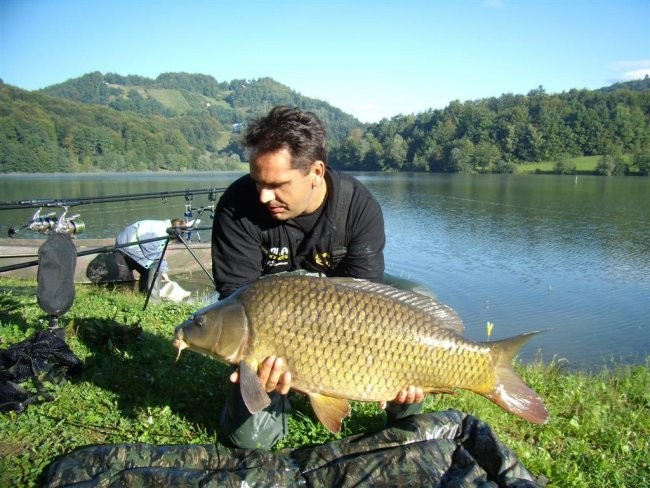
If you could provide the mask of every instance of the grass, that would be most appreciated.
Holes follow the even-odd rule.
[[[595,174],[596,167],[602,156],[580,156],[582,157],[568,158],[566,161],[568,166],[575,165],[575,170],[577,174]],[[532,163],[526,163],[518,165],[518,173],[534,173],[553,174],[557,161],[544,161]]]
[[[146,91],[148,96],[160,102],[162,105],[176,113],[186,113],[191,110],[191,106],[178,90],[159,88],[147,88]]]
[[[584,156],[568,158],[564,161],[567,168],[576,168],[570,170],[569,174],[584,175],[595,175],[598,163],[602,158],[601,154],[596,156]],[[525,163],[517,165],[517,172],[525,174],[555,174],[555,168],[557,160],[529,163]],[[623,157],[630,166],[630,174],[634,175],[638,174],[638,168],[632,164],[632,156],[628,155]]]
[[[218,440],[217,421],[223,402],[222,390],[227,368],[216,360],[185,352],[177,362],[171,340],[174,329],[194,308],[184,304],[152,304],[142,312],[143,296],[131,293],[78,286],[74,305],[60,321],[66,328],[66,341],[84,364],[82,375],[60,384],[44,383],[55,399],[29,406],[24,412],[0,414],[0,486],[40,486],[47,468],[54,459],[84,445],[145,442],[155,444],[190,444],[213,443]],[[604,487],[649,486],[650,418],[650,362],[640,365],[621,365],[594,373],[564,371],[561,361],[515,365],[521,375],[544,399],[552,418],[546,426],[532,425],[506,413],[482,397],[463,391],[457,396],[430,396],[426,401],[427,412],[452,408],[470,413],[484,420],[532,473],[549,478],[549,486]],[[3,349],[48,327],[48,319],[36,303],[34,283],[0,278],[0,335]],[[290,421],[290,433],[276,448],[309,446],[382,427],[383,414],[376,404],[353,403],[353,416],[345,422],[343,432],[335,437],[314,420],[307,400],[297,395],[292,398],[295,410]]]

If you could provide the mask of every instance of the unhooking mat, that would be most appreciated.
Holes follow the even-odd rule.
[[[454,410],[443,412],[420,414],[403,419],[393,426],[375,433],[358,435],[318,446],[277,452],[228,448],[218,445],[175,445],[127,444],[92,446],[79,449],[55,461],[49,468],[45,487],[122,487],[126,486],[215,487],[271,486],[282,487],[400,487],[497,487],[526,488],[543,486],[546,481],[536,479],[496,437],[488,425],[475,417]]]

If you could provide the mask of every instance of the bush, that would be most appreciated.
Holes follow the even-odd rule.
[[[650,152],[637,152],[633,157],[633,163],[637,168],[639,174],[645,176],[650,175]]]
[[[609,176],[614,176],[623,175],[628,172],[628,168],[622,156],[617,154],[605,154],[598,162],[596,168],[596,173],[600,175]]]
[[[575,174],[577,168],[576,163],[571,161],[567,158],[560,158],[555,164],[552,171],[556,174]]]
[[[494,172],[501,174],[513,174],[517,172],[517,166],[514,162],[499,160],[494,166]]]

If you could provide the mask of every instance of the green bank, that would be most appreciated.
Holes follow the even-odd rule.
[[[222,393],[227,368],[215,360],[195,354],[184,355],[177,361],[171,342],[175,326],[197,307],[185,304],[151,304],[143,311],[144,297],[128,292],[77,285],[77,295],[73,306],[62,318],[67,343],[84,364],[81,374],[63,382],[42,381],[39,385],[31,380],[25,386],[36,394],[50,395],[51,400],[30,404],[24,412],[0,413],[0,486],[40,486],[46,468],[54,459],[84,445],[121,443],[196,444],[218,442],[217,424],[224,397]],[[609,364],[594,372],[570,371],[561,358],[542,358],[531,364],[517,363],[516,368],[527,383],[542,396],[552,416],[548,425],[533,425],[506,413],[478,395],[461,392],[456,396],[430,396],[426,401],[426,411],[453,409],[469,412],[487,422],[505,445],[512,449],[531,473],[548,478],[550,486],[604,487],[649,486],[650,472],[647,455],[650,450],[650,358],[640,365]],[[36,283],[0,278],[0,348],[4,349],[47,327],[49,321],[36,302]],[[376,404],[353,403],[353,414],[339,435],[333,435],[315,420],[306,399],[297,395],[292,398],[295,410],[290,422],[290,433],[276,449],[313,445],[381,428],[385,416]]]

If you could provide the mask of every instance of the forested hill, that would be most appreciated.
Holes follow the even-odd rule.
[[[572,90],[558,94],[547,94],[541,86],[525,95],[506,94],[496,97],[464,102],[453,101],[444,109],[426,111],[417,115],[399,115],[369,126],[363,131],[354,131],[332,155],[332,164],[343,169],[382,171],[486,172],[515,172],[519,163],[546,161],[556,161],[556,172],[571,172],[565,161],[578,156],[600,156],[596,172],[603,174],[650,174],[650,79],[647,75],[643,80],[617,84],[597,90]]]
[[[219,82],[212,76],[199,74],[179,73],[164,73],[153,79],[137,76],[124,76],[112,73],[93,72],[78,78],[45,88],[41,92],[48,95],[60,97],[81,103],[103,105],[119,111],[128,111],[146,115],[158,115],[168,118],[183,116],[210,117],[230,131],[233,124],[241,124],[265,114],[276,105],[290,105],[314,112],[326,123],[332,141],[336,143],[344,139],[353,128],[362,125],[353,117],[323,101],[303,96],[288,87],[269,78],[250,80],[239,79],[228,82]]]
[[[0,82],[0,172],[186,171],[195,170],[242,169],[239,133],[249,120],[264,114],[277,104],[295,105],[318,114],[326,123],[330,139],[330,164],[348,170],[473,172],[480,171],[510,172],[520,163],[588,155],[603,155],[609,163],[608,173],[636,172],[647,174],[650,170],[650,79],[621,83],[597,90],[572,90],[558,94],[547,94],[541,87],[524,95],[505,94],[498,97],[465,102],[453,101],[447,107],[412,115],[399,115],[368,126],[323,101],[306,97],[269,78],[220,82],[207,75],[168,72],[154,79],[95,72],[32,93]]]
[[[241,161],[243,157],[239,142],[240,132],[251,119],[266,114],[274,105],[283,104],[296,106],[315,112],[327,126],[331,147],[335,147],[361,124],[357,119],[323,101],[306,97],[269,78],[218,82],[211,76],[182,73],[165,73],[154,80],[137,76],[124,76],[94,72],[38,91],[26,91],[0,82],[0,172],[62,172],[192,170],[242,169]]]

